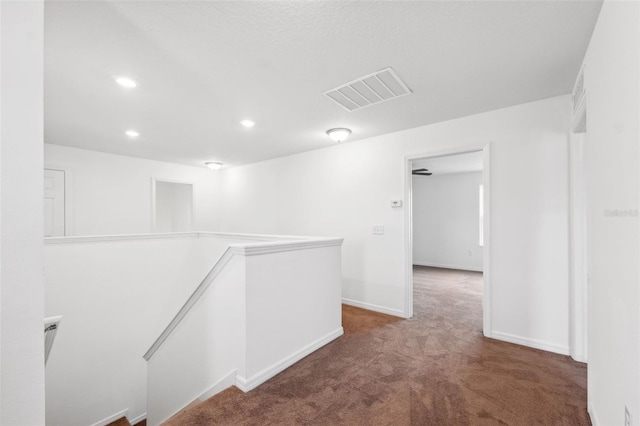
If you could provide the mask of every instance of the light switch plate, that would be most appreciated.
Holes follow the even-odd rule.
[[[373,225],[372,228],[372,234],[379,235],[385,234],[384,233],[384,226],[382,225]]]
[[[397,208],[402,207],[403,203],[402,204],[402,200],[392,200],[391,203],[391,207],[393,208]]]

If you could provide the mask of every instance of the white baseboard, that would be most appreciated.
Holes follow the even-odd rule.
[[[200,395],[198,398],[201,402],[221,392],[235,384],[237,373],[237,369],[230,372]]]
[[[339,328],[322,337],[289,356],[252,376],[248,379],[240,376],[236,377],[235,385],[245,393],[255,388],[313,352],[344,334],[343,327]]]
[[[406,318],[404,311],[396,309],[389,308],[377,305],[345,298],[342,298],[342,303],[346,305],[352,306],[368,310],[386,314],[403,318]]]
[[[147,418],[147,414],[146,412],[134,418],[128,420],[132,425],[134,425],[138,423]]]
[[[105,426],[123,417],[127,417],[126,416],[128,412],[128,409],[125,409],[101,420],[92,424],[91,426]]]
[[[492,331],[491,334],[491,338],[507,342],[529,347],[559,354],[566,355],[570,355],[569,346],[562,346],[534,339],[525,338],[507,333]]]
[[[210,398],[216,394],[221,392],[226,389],[234,385],[237,373],[237,370],[232,370],[202,393],[178,410],[164,419],[161,423],[165,423],[164,422],[180,413],[195,403],[198,403]],[[129,422],[133,424],[133,420]],[[136,422],[140,420],[136,420]],[[146,419],[146,412],[145,417]]]
[[[417,261],[413,261],[413,265],[431,267],[460,270],[479,272],[483,272],[483,268],[474,266],[463,265],[445,264],[430,262]]]

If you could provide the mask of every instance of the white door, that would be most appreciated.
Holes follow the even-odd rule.
[[[45,169],[44,174],[44,237],[50,237],[65,236],[65,171]]]

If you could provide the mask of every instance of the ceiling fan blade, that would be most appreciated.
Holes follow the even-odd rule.
[[[422,168],[420,169],[412,170],[412,175],[427,176],[433,175],[432,174],[428,169]]]

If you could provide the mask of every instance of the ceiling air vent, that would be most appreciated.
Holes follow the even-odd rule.
[[[352,111],[388,101],[395,98],[411,94],[411,90],[405,85],[391,68],[387,68],[360,78],[323,93],[348,111]]]

